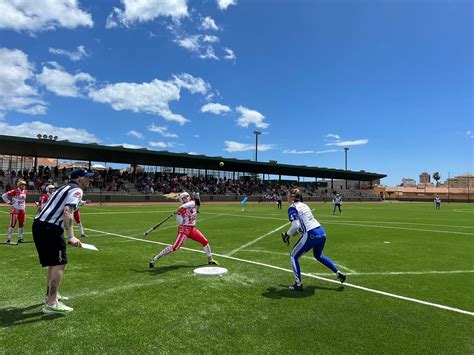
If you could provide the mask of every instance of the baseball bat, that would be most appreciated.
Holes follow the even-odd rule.
[[[149,229],[144,233],[144,236],[146,236],[155,230],[168,220],[175,214],[173,213],[172,213],[163,220],[155,225]]]

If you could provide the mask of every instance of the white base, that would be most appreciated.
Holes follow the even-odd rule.
[[[221,276],[227,273],[229,271],[225,268],[221,267],[214,267],[208,266],[210,267],[202,267],[194,269],[194,274],[200,276]]]

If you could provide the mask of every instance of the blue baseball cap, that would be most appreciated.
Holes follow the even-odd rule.
[[[80,177],[89,177],[94,175],[95,174],[91,172],[87,172],[87,170],[83,168],[80,168],[73,170],[70,175],[71,180],[72,179],[76,179]]]

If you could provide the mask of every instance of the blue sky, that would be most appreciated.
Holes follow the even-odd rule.
[[[0,0],[0,133],[34,137],[38,133],[52,134],[76,142],[117,145],[247,159],[254,159],[255,129],[263,133],[259,138],[259,161],[276,160],[283,163],[344,169],[344,147],[349,147],[348,169],[387,173],[386,184],[398,184],[402,177],[418,178],[419,173],[440,171],[442,178],[473,172],[473,3],[469,1],[438,1],[246,0],[105,0],[101,1],[51,0],[38,6],[39,0]]]

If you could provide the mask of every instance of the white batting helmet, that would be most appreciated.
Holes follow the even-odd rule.
[[[50,185],[47,186],[45,190],[48,192],[52,192],[49,190],[54,190],[55,188],[55,186],[50,184]]]
[[[184,191],[182,192],[178,195],[178,200],[182,203],[183,203],[187,202],[190,198],[190,197],[189,193],[188,193]]]

